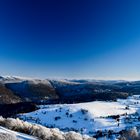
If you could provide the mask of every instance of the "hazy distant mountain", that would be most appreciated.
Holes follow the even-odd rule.
[[[5,77],[0,76],[0,82],[2,86],[6,90],[12,94],[8,94],[8,96],[10,96],[14,97],[14,99],[10,98],[14,103],[15,99],[15,96],[17,102],[21,100],[24,101],[32,101],[39,102],[43,100],[48,101],[48,100],[52,100],[64,102],[79,102],[97,100],[115,100],[118,98],[126,98],[128,95],[133,94],[139,94],[140,90],[140,82],[138,81],[131,82],[125,81],[117,81],[93,80],[81,80],[72,80],[64,79],[60,80],[52,79],[47,79],[43,80],[39,79],[24,78],[11,76]],[[2,88],[0,91],[1,95],[2,93]],[[1,96],[4,97],[4,95]]]

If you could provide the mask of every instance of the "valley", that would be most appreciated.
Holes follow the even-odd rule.
[[[62,133],[75,132],[81,135],[85,135],[91,137],[97,138],[99,140],[105,137],[111,140],[114,140],[121,136],[123,131],[130,130],[135,127],[139,130],[140,122],[140,117],[139,113],[140,107],[140,98],[139,94],[140,88],[140,81],[115,81],[93,80],[69,80],[65,79],[61,80],[51,79],[43,79],[45,80],[17,77],[4,77],[0,76],[0,96],[1,100],[0,105],[0,115],[7,118],[18,118],[26,122],[43,126],[51,129],[58,128]]]

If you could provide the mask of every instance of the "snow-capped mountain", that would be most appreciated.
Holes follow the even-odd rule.
[[[140,82],[136,81],[137,82],[118,81],[114,81],[96,80],[80,80],[56,79],[43,79],[45,80],[39,79],[28,78],[13,76],[2,77],[1,75],[0,80],[0,85],[9,90],[22,101],[32,101],[37,102],[44,101],[48,101],[52,100],[57,103],[60,102],[66,103],[79,102],[91,101],[98,100],[115,100],[118,98],[125,98],[127,97],[131,94],[139,94],[140,88]]]

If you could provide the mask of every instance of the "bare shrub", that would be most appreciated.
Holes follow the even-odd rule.
[[[35,124],[31,124],[27,122],[22,121],[18,119],[8,118],[6,119],[2,117],[0,117],[0,125],[9,129],[14,130],[16,131],[25,133],[37,137],[42,140],[95,140],[94,138],[88,137],[89,138],[84,137],[79,133],[73,132],[73,131],[65,133],[61,132],[60,130],[55,128],[53,129],[47,128],[43,126]],[[11,140],[10,139],[7,139],[7,140]],[[13,140],[15,139],[11,139],[12,140]],[[6,140],[5,138],[4,140]]]
[[[59,130],[60,129],[54,128],[52,129],[50,129],[53,135],[53,140],[65,140],[64,133]]]
[[[82,136],[79,134],[75,132],[72,131],[65,134],[65,136],[66,140],[83,140]]]
[[[88,113],[88,110],[86,109],[81,109],[81,111],[83,115]]]

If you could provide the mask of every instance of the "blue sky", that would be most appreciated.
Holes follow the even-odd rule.
[[[105,79],[123,79],[134,80],[140,79],[140,54],[139,56],[140,48],[140,0],[71,0],[11,0],[0,1],[0,71],[1,75],[12,75],[47,78],[82,78]]]

